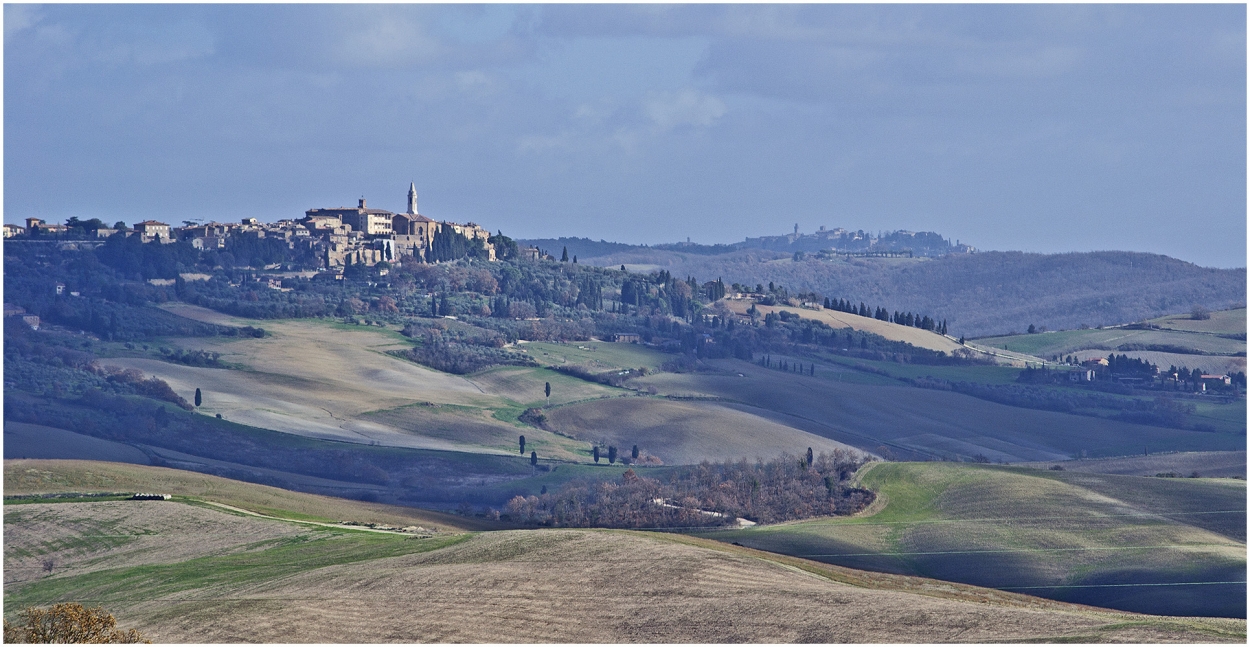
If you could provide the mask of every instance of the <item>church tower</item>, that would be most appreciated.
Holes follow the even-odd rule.
[[[410,215],[414,215],[418,213],[417,206],[417,193],[415,187],[415,182],[410,184],[410,189],[408,193],[408,209],[407,213]]]

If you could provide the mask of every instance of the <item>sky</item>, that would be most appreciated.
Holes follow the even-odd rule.
[[[300,218],[310,208],[352,205],[363,196],[371,207],[404,211],[409,182],[417,183],[420,212],[437,220],[472,221],[517,238],[577,236],[631,243],[720,242],[820,228],[933,231],[981,249],[1057,252],[1119,249],[1161,253],[1210,267],[1246,267],[1246,6],[1208,5],[41,5],[4,5],[4,220],[97,218],[110,222]]]

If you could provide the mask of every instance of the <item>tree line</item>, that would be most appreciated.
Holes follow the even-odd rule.
[[[505,507],[510,521],[531,525],[566,527],[669,528],[733,525],[739,516],[762,524],[819,516],[852,514],[866,507],[875,497],[870,491],[850,485],[849,480],[865,459],[856,452],[838,450],[813,456],[810,451],[804,458],[786,454],[768,461],[729,461],[677,468],[653,478],[628,469],[618,481],[571,481],[552,492],[536,496],[515,496]]]

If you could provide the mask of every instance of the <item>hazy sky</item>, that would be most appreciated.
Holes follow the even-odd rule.
[[[1246,266],[1246,9],[1244,5],[749,5],[443,5],[8,5],[4,9],[4,220],[100,217],[106,221],[299,218],[305,209],[353,204],[363,195],[376,207],[403,211],[409,181],[417,182],[421,212],[437,219],[472,220],[515,237],[582,236],[635,243],[728,241],[826,226],[870,230],[932,230],[984,249],[1067,251],[1118,249],[1159,252],[1209,266]]]

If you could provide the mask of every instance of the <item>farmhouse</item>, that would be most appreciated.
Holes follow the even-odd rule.
[[[153,240],[157,240],[163,243],[172,243],[174,240],[171,235],[170,225],[152,220],[148,220],[135,224],[134,229],[141,237],[143,242],[149,242]]]

